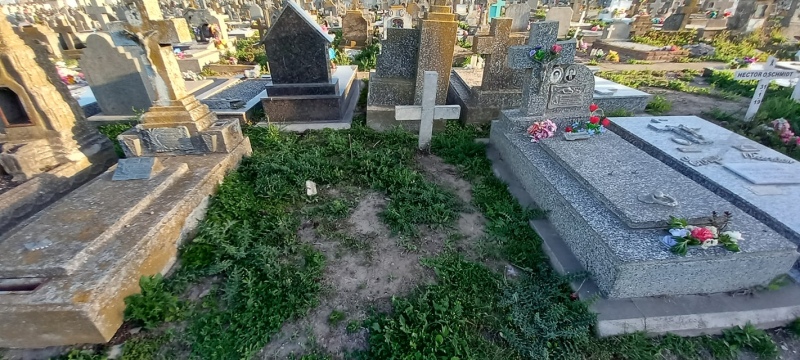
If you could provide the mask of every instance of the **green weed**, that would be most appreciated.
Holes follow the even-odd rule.
[[[142,276],[139,282],[141,293],[132,295],[125,298],[126,309],[125,310],[125,320],[133,321],[138,323],[149,329],[154,328],[164,322],[169,322],[182,319],[183,315],[183,306],[176,296],[171,294],[164,283],[164,279],[160,273],[153,276]]]
[[[667,113],[672,109],[672,103],[664,97],[659,95],[655,95],[650,102],[646,105],[645,112],[654,115],[659,115]]]
[[[800,337],[800,318],[794,321],[788,326],[788,330],[794,335],[798,337]]]
[[[159,353],[164,345],[172,341],[174,335],[170,332],[167,332],[160,335],[153,335],[149,334],[142,336],[133,338],[125,342],[123,346],[123,351],[121,360],[141,360],[164,359],[168,358]]]
[[[98,126],[98,131],[102,134],[109,138],[114,145],[115,152],[119,158],[124,158],[125,156],[117,138],[121,134],[131,128],[136,124],[132,122],[127,123],[118,123],[102,125]]]
[[[335,326],[345,319],[346,316],[344,312],[337,310],[333,310],[330,314],[328,318],[328,323],[329,323]]]
[[[351,320],[346,326],[346,330],[348,334],[352,334],[358,332],[362,327],[361,322],[360,322],[356,320]]]
[[[620,108],[608,112],[607,111],[606,116],[611,117],[628,117],[633,116],[633,113],[626,109]]]
[[[727,329],[723,331],[723,338],[731,348],[747,350],[751,351],[763,359],[770,359],[777,358],[778,352],[778,347],[765,331],[755,328],[752,324],[748,324],[744,327],[735,327],[731,329]]]

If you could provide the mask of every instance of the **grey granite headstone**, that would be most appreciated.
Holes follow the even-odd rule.
[[[525,32],[528,30],[528,26],[530,22],[530,17],[531,9],[529,3],[517,3],[506,6],[504,18],[505,17],[512,19],[512,23],[510,29],[513,32]]]
[[[115,46],[116,35],[111,35],[104,33],[96,33],[88,36],[87,45],[80,60],[81,68],[103,114],[114,116],[135,115],[135,111],[145,111],[149,109],[156,96],[152,83],[148,77],[147,67],[149,66],[140,47],[134,43],[129,46]]]
[[[418,29],[403,29],[389,28],[387,31],[387,38],[381,42],[381,51],[377,58],[376,76],[387,78],[395,78],[416,79],[416,61],[419,45],[419,36],[420,34]]]
[[[481,90],[519,89],[524,85],[525,77],[525,71],[520,69],[515,70],[508,68],[508,50],[510,46],[515,46],[523,44],[525,39],[521,34],[513,34],[512,25],[512,20],[508,18],[493,18],[491,24],[489,35],[478,35],[473,37],[473,49],[474,53],[484,55],[486,59],[481,82]]]
[[[573,13],[572,8],[568,7],[554,7],[549,9],[546,15],[546,20],[551,21],[556,21],[559,23],[558,32],[557,34],[560,39],[566,37],[570,27],[570,23]]]
[[[614,22],[606,27],[603,31],[602,39],[615,40],[625,40],[629,38],[631,30],[630,24],[623,22]]]
[[[571,118],[587,118],[589,113],[588,107],[591,103],[594,89],[594,77],[591,71],[586,66],[579,64],[573,64],[577,42],[573,39],[566,41],[556,41],[556,34],[559,23],[552,21],[532,23],[527,45],[509,47],[508,66],[513,69],[528,69],[527,81],[523,89],[522,105],[518,113],[511,116],[550,116],[554,120],[567,120]],[[555,44],[563,46],[559,57],[547,63],[543,63],[532,60],[529,55],[531,51],[538,48],[549,49]]]
[[[137,157],[135,158],[129,158],[121,159],[118,161],[116,169],[112,177],[112,181],[133,180],[148,180],[160,171],[163,167],[158,158],[154,157]]]

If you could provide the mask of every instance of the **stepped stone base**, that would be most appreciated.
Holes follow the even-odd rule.
[[[727,292],[766,284],[779,275],[786,274],[798,257],[796,246],[779,234],[733,205],[633,146],[611,132],[586,140],[568,143],[560,138],[547,139],[538,144],[531,143],[522,126],[534,120],[516,116],[516,111],[502,111],[500,121],[492,123],[491,141],[532,199],[548,212],[548,217],[573,254],[590,273],[600,290],[609,298],[621,298]],[[706,213],[705,207],[719,211],[732,211],[731,229],[746,233],[741,253],[732,253],[720,248],[706,250],[692,249],[685,257],[671,253],[659,240],[667,233],[660,221],[666,221],[669,215],[685,216]],[[679,199],[682,205],[674,209],[649,206],[636,202],[636,194],[653,189],[662,189]],[[654,176],[662,180],[650,182]]]
[[[333,74],[332,84],[276,84],[267,86],[267,97],[262,99],[262,105],[270,123],[287,123],[324,122],[339,123],[344,122],[351,123],[352,115],[348,118],[344,115],[351,113],[356,101],[350,101],[358,98],[360,86],[355,85],[357,66],[339,66]]]
[[[236,167],[241,158],[251,153],[250,140],[245,138],[227,153],[214,153],[202,155],[160,158],[165,168],[148,180],[112,181],[113,168],[0,237],[0,347],[32,348],[83,343],[105,343],[112,337],[122,323],[125,297],[139,291],[138,282],[140,276],[166,272],[174,263],[178,246],[184,240],[190,238],[199,221],[203,218],[209,195],[213,194],[226,173]]]

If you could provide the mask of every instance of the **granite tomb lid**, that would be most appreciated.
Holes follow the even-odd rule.
[[[731,205],[698,184],[629,143],[614,133],[608,132],[602,135],[592,137],[586,140],[568,141],[564,140],[562,135],[541,142],[542,148],[586,187],[574,191],[589,191],[614,213],[629,227],[638,229],[667,227],[670,216],[686,218],[690,223],[697,224],[706,222],[713,211],[722,212],[730,210]],[[639,199],[660,192],[677,200],[677,206],[647,203]]]

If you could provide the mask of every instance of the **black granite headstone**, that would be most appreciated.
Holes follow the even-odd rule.
[[[330,63],[328,51],[332,37],[324,33],[311,17],[294,2],[290,0],[267,34],[264,41],[269,59],[269,66],[272,78],[274,84],[290,84],[331,83]]]

